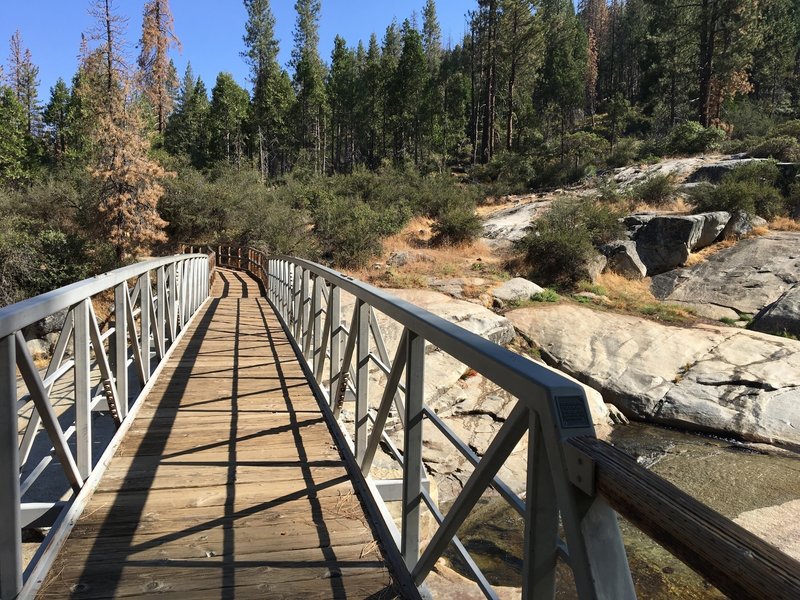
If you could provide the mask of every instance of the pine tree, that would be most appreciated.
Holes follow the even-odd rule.
[[[25,108],[17,99],[15,94],[11,87],[0,85],[0,185],[16,185],[24,182],[28,176],[26,165],[26,121]]]
[[[535,63],[534,45],[536,41],[536,30],[530,0],[504,0],[501,5],[499,50],[505,78],[505,148],[510,151],[514,147],[515,117],[520,110],[520,102],[518,90],[520,80],[523,84],[523,90],[531,89],[533,85],[532,79]]]
[[[354,161],[354,112],[357,100],[356,92],[357,70],[356,54],[346,47],[346,43],[344,39],[337,35],[334,41],[334,48],[332,52],[330,72],[328,77],[327,92],[331,114],[331,167],[334,172],[344,172],[352,170]]]
[[[547,115],[557,116],[561,159],[565,159],[564,137],[573,124],[578,111],[583,103],[586,60],[586,36],[575,15],[571,0],[548,0],[543,2],[540,14],[542,22],[544,46],[543,65],[540,71],[534,97],[541,112]]]
[[[48,141],[51,149],[53,161],[57,164],[63,164],[67,153],[69,132],[70,104],[70,89],[60,77],[50,91],[50,99],[43,113],[43,121],[47,127]]]
[[[289,143],[288,117],[293,101],[293,94],[286,74],[278,64],[278,41],[274,35],[275,20],[271,10],[269,0],[245,0],[244,4],[248,14],[243,40],[247,50],[242,54],[250,67],[253,86],[253,96],[251,110],[251,137],[254,145],[263,180],[270,174],[276,175],[286,160],[286,147]]]
[[[760,47],[755,49],[753,60],[752,78],[754,89],[754,97],[765,104],[771,117],[788,112],[790,108],[790,90],[796,62],[795,49],[800,32],[794,14],[794,5],[798,4],[792,0],[772,0],[761,5],[761,34],[764,42]]]
[[[370,38],[363,62],[359,64],[357,84],[356,125],[356,132],[358,152],[369,168],[376,168],[378,164],[378,145],[381,128],[381,53],[376,34],[372,33]]]
[[[149,144],[144,133],[144,125],[137,104],[131,100],[132,85],[123,51],[126,20],[114,13],[113,0],[95,0],[89,12],[97,21],[90,37],[98,46],[91,51],[86,43],[82,48],[81,74],[78,91],[91,128],[89,134],[93,156],[88,170],[99,188],[98,226],[114,248],[118,260],[122,261],[148,250],[152,244],[167,239],[163,230],[166,224],[158,215],[157,204],[164,191],[159,181],[167,174],[158,164],[149,158]]]
[[[395,76],[402,48],[397,25],[394,20],[386,29],[382,42],[380,68],[381,122],[381,136],[380,155],[381,159],[389,158],[392,154],[389,147],[392,136],[400,116],[396,114],[396,103],[394,99],[394,87]]]
[[[210,154],[213,159],[222,160],[241,168],[246,143],[245,134],[246,122],[248,115],[250,99],[247,91],[238,85],[231,74],[222,72],[218,75],[213,89],[209,115],[209,127],[211,138]]]
[[[8,83],[15,95],[17,100],[23,107],[26,113],[26,130],[29,135],[38,134],[41,108],[38,101],[39,69],[33,62],[30,50],[23,46],[21,35],[18,29],[13,35],[10,42],[10,49]]]
[[[301,152],[305,153],[314,171],[320,173],[326,171],[326,130],[327,102],[324,83],[325,75],[325,67],[319,56],[318,49],[319,40],[318,25],[321,7],[320,0],[297,0],[295,7],[297,19],[294,31],[294,45],[292,51],[291,66],[295,69],[292,82],[296,94],[295,117],[294,121]]]
[[[402,161],[411,153],[415,164],[419,164],[422,138],[422,127],[424,111],[424,97],[428,78],[426,61],[420,33],[406,20],[403,24],[401,32],[402,49],[390,88],[389,106],[394,118],[394,157],[396,161]]]
[[[168,0],[148,0],[144,6],[142,30],[138,63],[143,94],[154,112],[157,132],[163,135],[167,121],[173,107],[173,96],[171,92],[178,84],[174,66],[169,59],[170,48],[180,48],[180,43],[174,31],[174,22]]]

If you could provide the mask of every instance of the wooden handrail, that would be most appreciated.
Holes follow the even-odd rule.
[[[602,440],[588,437],[577,437],[566,441],[595,463],[595,479],[596,493],[604,497],[611,507],[726,594],[733,598],[756,598],[771,600],[800,598],[800,563],[637,463],[633,458]]]

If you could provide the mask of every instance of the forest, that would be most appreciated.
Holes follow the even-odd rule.
[[[364,265],[381,250],[381,239],[402,229],[414,215],[432,218],[435,244],[458,244],[475,238],[482,229],[474,207],[486,197],[562,186],[618,166],[716,150],[800,162],[800,0],[584,0],[575,6],[571,0],[479,0],[466,10],[467,34],[457,43],[444,44],[433,0],[401,23],[392,22],[366,40],[335,39],[331,57],[318,54],[321,0],[297,0],[291,59],[286,69],[279,62],[275,23],[269,0],[243,0],[248,15],[242,31],[242,57],[251,72],[246,89],[224,71],[212,83],[195,76],[190,66],[178,75],[169,55],[180,47],[180,23],[174,22],[168,0],[143,1],[143,30],[131,33],[111,0],[93,0],[87,5],[95,25],[81,36],[78,71],[61,79],[46,94],[39,89],[38,67],[19,30],[12,36],[0,79],[0,282],[0,306],[143,257],[168,251],[179,243],[250,244],[270,251],[308,256],[343,267]]]

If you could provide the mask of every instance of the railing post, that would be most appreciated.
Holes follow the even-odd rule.
[[[331,284],[328,307],[330,321],[331,325],[330,346],[330,358],[329,397],[330,404],[333,409],[335,402],[335,391],[338,386],[338,380],[341,368],[341,346],[343,335],[341,324],[341,292],[338,286]]]
[[[420,552],[420,527],[422,480],[423,476],[422,453],[423,429],[424,369],[425,340],[413,332],[409,331],[406,367],[406,421],[404,431],[403,470],[403,490],[401,540],[401,553],[409,570],[413,570],[419,560]]]
[[[128,412],[128,354],[127,350],[128,342],[127,317],[126,319],[128,296],[127,286],[124,282],[115,286],[115,332],[114,336],[115,382],[118,399],[120,404],[118,408],[121,420],[125,418]]]
[[[18,440],[17,389],[15,334],[0,339],[0,516],[0,595],[2,599],[13,599],[18,595],[22,587],[22,559]]]
[[[90,366],[89,304],[91,300],[87,298],[77,304],[74,309],[75,328],[73,333],[74,345],[74,375],[77,463],[79,474],[84,481],[88,478],[92,470],[92,436]]]
[[[557,559],[558,524],[558,506],[552,477],[538,417],[532,409],[529,414],[527,487],[525,524],[524,533],[525,537],[522,588],[522,598],[529,600],[555,598],[555,571]]]
[[[166,291],[165,270],[163,266],[157,269],[156,278],[157,291],[156,312],[156,344],[159,346],[158,351],[159,358],[163,358],[167,348],[165,336],[166,304]]]
[[[170,346],[174,343],[177,333],[178,303],[178,297],[176,283],[177,283],[176,272],[176,263],[171,263],[168,268],[167,276],[169,289],[169,293],[168,297],[169,305],[168,309],[169,321],[168,325]]]
[[[357,463],[361,465],[365,453],[367,442],[369,375],[369,336],[370,306],[358,298],[358,323],[356,332],[351,332],[351,335],[357,335],[356,360],[356,395],[355,418],[355,455]]]
[[[151,372],[150,341],[151,326],[150,319],[150,308],[152,301],[149,272],[146,272],[139,277],[140,287],[140,344],[143,370],[145,377],[145,383],[149,380]]]

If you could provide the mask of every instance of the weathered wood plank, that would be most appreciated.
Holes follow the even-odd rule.
[[[40,597],[106,598],[157,595],[161,598],[280,597],[336,598],[341,597],[396,597],[391,575],[314,396],[277,321],[258,297],[259,287],[243,273],[220,270],[214,290],[240,296],[221,298],[205,306],[207,318],[197,319],[154,386],[40,592]]]

